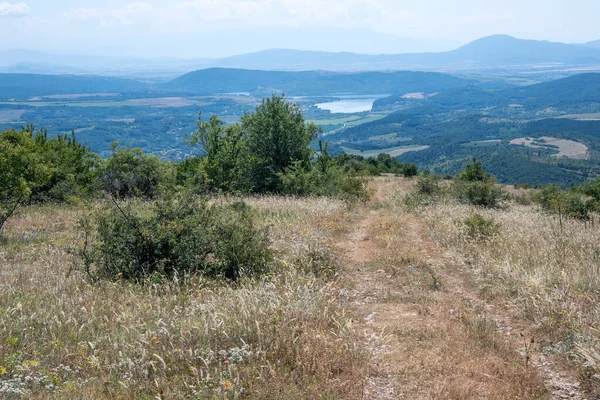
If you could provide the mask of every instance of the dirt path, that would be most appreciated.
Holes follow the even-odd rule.
[[[416,215],[406,213],[389,202],[396,192],[408,192],[412,184],[405,180],[382,178],[372,182],[374,191],[371,202],[355,210],[352,230],[338,244],[346,259],[343,279],[345,301],[357,317],[355,323],[364,336],[364,344],[374,354],[363,394],[364,399],[549,399],[554,398],[584,400],[577,384],[571,379],[560,374],[547,359],[530,360],[523,348],[524,342],[508,316],[496,315],[498,310],[480,299],[466,277],[452,267],[443,250],[429,236],[427,228]]]

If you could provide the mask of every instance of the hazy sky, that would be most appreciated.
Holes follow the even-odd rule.
[[[371,53],[446,50],[483,36],[499,33],[525,38],[567,42],[583,42],[600,39],[600,0],[387,0],[145,0],[141,1],[115,0],[42,0],[0,1],[0,21],[4,32],[0,40],[0,49],[23,48],[68,53],[185,57],[215,57],[276,47],[336,51],[350,51]]]

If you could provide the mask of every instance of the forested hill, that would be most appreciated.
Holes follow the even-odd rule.
[[[67,94],[114,93],[119,93],[137,91],[145,91],[150,89],[151,85],[137,80],[95,76],[59,75],[25,74],[18,74],[9,73],[5,74],[0,74],[0,98],[24,98],[34,96],[41,96]]]
[[[543,100],[549,104],[558,103],[600,102],[600,73],[584,73],[553,81],[513,89],[506,92],[510,97],[524,102],[532,99]]]
[[[318,95],[338,93],[373,94],[425,91],[435,91],[472,86],[480,83],[475,80],[461,78],[446,74],[429,72],[414,72],[410,71],[390,72],[337,73],[318,71],[290,72],[212,68],[191,72],[168,83],[163,86],[166,90],[198,93],[265,92],[280,91],[292,95]]]
[[[562,105],[577,106],[588,103],[600,103],[600,73],[584,73],[552,81],[526,86],[516,87],[500,90],[486,90],[480,87],[452,88],[441,93],[427,96],[426,102],[448,107],[464,106],[473,107],[496,107],[505,106],[550,107]],[[375,108],[387,107],[398,102],[405,102],[404,96],[408,92],[399,92],[389,97],[377,100],[375,104]]]
[[[480,84],[477,80],[462,78],[442,73],[405,71],[397,72],[387,72],[337,73],[317,71],[290,72],[213,68],[191,72],[164,84],[149,83],[136,80],[94,76],[23,74],[0,74],[0,97],[5,99],[14,98],[22,99],[34,96],[69,94],[152,92],[156,95],[166,94],[199,95],[246,92],[258,95],[268,95],[274,92],[284,92],[290,95],[314,95],[321,96],[331,94],[389,94],[403,92],[426,91],[426,92],[462,88]]]

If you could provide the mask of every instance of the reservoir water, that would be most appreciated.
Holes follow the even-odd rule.
[[[320,109],[329,111],[332,113],[354,113],[371,111],[375,101],[380,98],[385,97],[385,95],[378,96],[365,97],[351,96],[340,96],[340,100],[330,102],[315,104]]]

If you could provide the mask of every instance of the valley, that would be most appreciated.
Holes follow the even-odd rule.
[[[369,157],[385,153],[438,174],[454,174],[474,155],[503,183],[560,184],[581,184],[600,171],[600,74],[592,72],[596,49],[494,36],[476,41],[453,52],[425,55],[381,56],[372,59],[455,60],[495,60],[499,66],[495,71],[476,61],[477,68],[447,69],[443,72],[423,71],[346,71],[316,70],[209,68],[193,71],[174,78],[159,77],[129,78],[73,75],[0,74],[0,129],[18,128],[30,123],[54,133],[75,131],[78,138],[104,157],[110,155],[110,143],[118,141],[123,145],[141,148],[164,159],[181,160],[198,152],[186,145],[186,139],[196,128],[199,113],[204,119],[216,114],[228,124],[236,123],[245,113],[253,111],[263,98],[275,94],[284,94],[301,108],[306,119],[322,127],[321,140],[327,140],[332,155],[344,153]],[[556,145],[517,147],[510,142],[525,137],[552,137]],[[506,60],[519,56],[521,61],[512,72],[507,70]],[[360,59],[349,54],[321,55],[332,60],[347,57],[346,61]],[[570,64],[583,59],[593,63],[576,67]],[[508,166],[517,162],[523,167],[519,172]],[[539,59],[533,60],[526,52],[534,50]],[[489,51],[494,45],[502,48],[498,54]],[[294,57],[311,57],[315,55],[299,52]],[[275,58],[280,51],[268,53]]]

